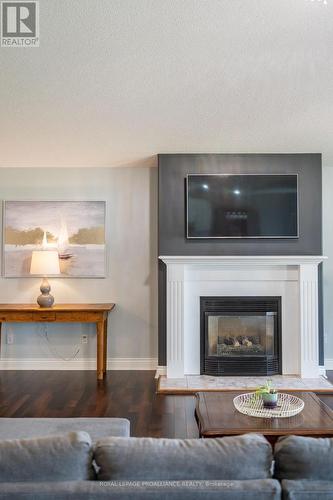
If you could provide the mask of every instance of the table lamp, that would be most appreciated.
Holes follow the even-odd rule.
[[[30,270],[30,274],[37,275],[43,275],[43,279],[40,287],[41,295],[38,296],[37,301],[40,307],[52,307],[54,301],[54,297],[50,293],[51,288],[46,276],[49,275],[60,275],[59,256],[57,251],[45,250],[39,250],[37,251],[33,251],[32,254]]]

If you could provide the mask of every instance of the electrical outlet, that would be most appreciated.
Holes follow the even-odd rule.
[[[88,335],[84,334],[82,335],[81,336],[81,343],[83,344],[87,344],[88,342]]]
[[[14,334],[10,332],[11,333],[7,333],[7,344],[10,345],[14,344]]]

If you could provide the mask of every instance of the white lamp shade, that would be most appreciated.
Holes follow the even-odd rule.
[[[56,275],[60,274],[59,256],[57,251],[40,250],[42,251],[33,251],[32,254],[30,270],[30,274],[39,275]]]

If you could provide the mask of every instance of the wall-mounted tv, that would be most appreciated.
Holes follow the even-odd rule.
[[[298,174],[188,174],[187,179],[187,238],[298,238]]]

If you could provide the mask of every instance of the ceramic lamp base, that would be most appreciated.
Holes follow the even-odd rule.
[[[51,288],[49,283],[47,279],[45,278],[44,277],[42,283],[40,287],[41,295],[38,296],[37,301],[40,307],[52,307],[52,306],[54,302],[54,298],[50,293]]]

